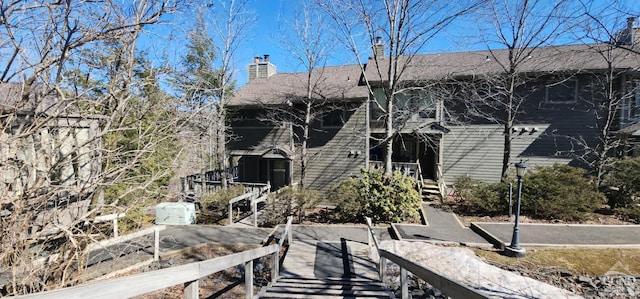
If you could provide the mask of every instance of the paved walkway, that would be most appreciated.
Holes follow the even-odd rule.
[[[426,221],[426,225],[398,224],[394,224],[393,227],[400,240],[411,241],[424,241],[434,243],[453,243],[478,246],[491,246],[491,243],[470,229],[464,226],[458,219],[455,214],[438,209],[428,204],[423,204],[422,211]]]
[[[454,243],[479,246],[486,246],[506,244],[510,243],[513,231],[513,223],[484,223],[480,222],[472,223],[473,230],[462,225],[455,214],[431,206],[423,203],[423,214],[426,220],[426,225],[393,224],[393,227],[400,240],[423,241],[434,243]],[[640,247],[640,225],[582,225],[560,224],[520,224],[520,244],[527,246],[600,247]]]
[[[552,246],[575,247],[640,247],[640,225],[591,225],[569,224],[527,224],[520,224],[520,244],[526,246]],[[509,245],[511,241],[513,230],[513,223],[473,223],[474,226],[489,234],[488,239],[494,238],[497,242]]]

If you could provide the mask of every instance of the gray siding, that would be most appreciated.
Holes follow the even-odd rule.
[[[499,125],[470,125],[450,127],[451,131],[443,137],[443,174],[447,184],[453,183],[455,177],[467,175],[486,182],[496,182],[500,180],[504,143],[503,127]],[[526,126],[530,129],[534,127],[538,128],[537,132],[528,132],[521,134],[515,133],[512,142],[511,162],[516,162],[523,159],[530,168],[543,165],[547,166],[556,163],[569,163],[572,159],[560,156],[546,155],[539,156],[523,155],[536,141],[544,137],[550,127],[549,124],[532,124]]]
[[[229,150],[260,150],[265,149],[265,150],[274,146],[278,146],[284,148],[290,148],[290,130],[286,127],[266,127],[260,128],[256,127],[252,128],[234,127],[230,139]]]
[[[588,77],[580,77],[577,98],[574,103],[554,103],[546,101],[545,81],[532,82],[522,89],[528,92],[527,98],[523,103],[517,116],[513,134],[511,158],[511,163],[517,162],[521,159],[526,162],[528,167],[547,166],[557,163],[570,164],[578,166],[582,163],[580,159],[588,156],[588,148],[598,143],[597,95],[591,91],[590,81]],[[500,181],[504,144],[503,125],[480,123],[484,120],[479,119],[466,125],[446,126],[452,130],[443,136],[443,171],[446,182],[450,185],[455,177],[466,175],[488,182]]]
[[[306,186],[319,191],[324,192],[328,191],[331,185],[337,184],[341,181],[347,179],[351,176],[360,175],[360,169],[365,166],[366,155],[368,151],[366,148],[366,105],[362,103],[348,118],[344,126],[340,128],[325,128],[317,127],[312,130],[311,134],[310,147],[308,148],[309,158],[309,166],[306,179]],[[294,178],[299,180],[300,170],[299,160],[296,160],[294,166]],[[360,155],[350,155],[350,151],[360,151]]]

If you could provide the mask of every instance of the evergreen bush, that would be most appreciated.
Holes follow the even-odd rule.
[[[370,216],[374,222],[401,222],[419,218],[419,212],[422,199],[417,189],[416,182],[413,178],[404,176],[398,172],[394,172],[392,176],[387,176],[381,169],[373,169],[368,171],[363,169],[361,179],[351,178],[330,189],[328,199],[336,204],[336,217],[343,222],[364,222],[364,216]]]
[[[500,215],[504,215],[508,213],[508,183],[497,183],[489,184],[467,176],[455,177],[454,184],[458,198],[457,208],[458,212],[469,215],[495,216]]]
[[[607,167],[604,183],[607,187],[607,191],[608,203],[611,208],[623,208],[632,207],[640,202],[640,156],[639,158],[618,160],[614,162]]]
[[[199,218],[199,222],[210,224],[212,223],[216,223],[227,216],[228,210],[228,205],[230,200],[245,193],[245,187],[242,185],[231,185],[224,189],[220,189],[202,196],[200,200],[201,209],[201,214]]]
[[[314,207],[323,199],[318,191],[305,188],[301,188],[296,186],[287,186],[282,188],[276,193],[271,193],[268,198],[266,207],[263,213],[264,221],[263,225],[274,225],[285,222],[288,216],[293,216],[297,217],[297,221],[301,222],[305,215],[305,210]]]
[[[592,178],[588,177],[585,169],[564,165],[556,164],[549,167],[540,167],[526,175],[523,181],[523,194],[521,211],[523,215],[527,215],[534,218],[547,219],[558,219],[572,221],[585,220],[605,203],[605,196],[598,191]]]

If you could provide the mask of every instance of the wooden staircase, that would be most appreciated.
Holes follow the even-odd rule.
[[[383,285],[381,281],[363,278],[347,278],[331,277],[325,278],[283,277],[278,279],[276,283],[263,288],[256,296],[256,298],[394,298],[390,290]]]
[[[421,184],[420,185],[420,190],[423,201],[431,201],[442,200],[442,197],[440,193],[440,189],[438,183],[436,181],[428,179],[423,179]]]

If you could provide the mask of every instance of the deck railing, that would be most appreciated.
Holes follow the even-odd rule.
[[[186,194],[190,193],[199,194],[202,192],[202,173],[197,173],[181,177],[182,192]],[[221,188],[222,171],[218,169],[206,171],[204,175],[205,185],[205,193],[213,191]],[[232,184],[238,180],[238,166],[228,168],[225,172],[227,179],[227,183]]]
[[[381,248],[373,229],[370,217],[366,217],[369,235],[369,247],[372,251],[374,247],[379,257],[379,263],[378,268],[381,281],[385,281],[387,259],[400,267],[400,277],[401,299],[409,298],[408,281],[408,272],[412,273],[442,292],[446,296],[453,298],[459,298],[482,299],[489,297],[464,285],[447,278],[407,259]]]
[[[419,178],[418,163],[406,162],[392,162],[392,171],[399,171],[402,175],[412,177],[418,180]],[[384,161],[370,161],[369,164],[370,168],[375,169],[384,169]]]
[[[276,280],[279,274],[280,250],[286,240],[291,242],[291,226],[292,220],[290,216],[279,243],[230,255],[174,267],[107,280],[61,289],[14,297],[18,298],[40,298],[44,299],[65,298],[127,298],[136,296],[178,285],[184,285],[184,298],[191,299],[198,299],[199,280],[207,276],[238,265],[244,264],[246,298],[254,298],[253,283],[253,261],[266,256],[272,256],[272,281]]]

